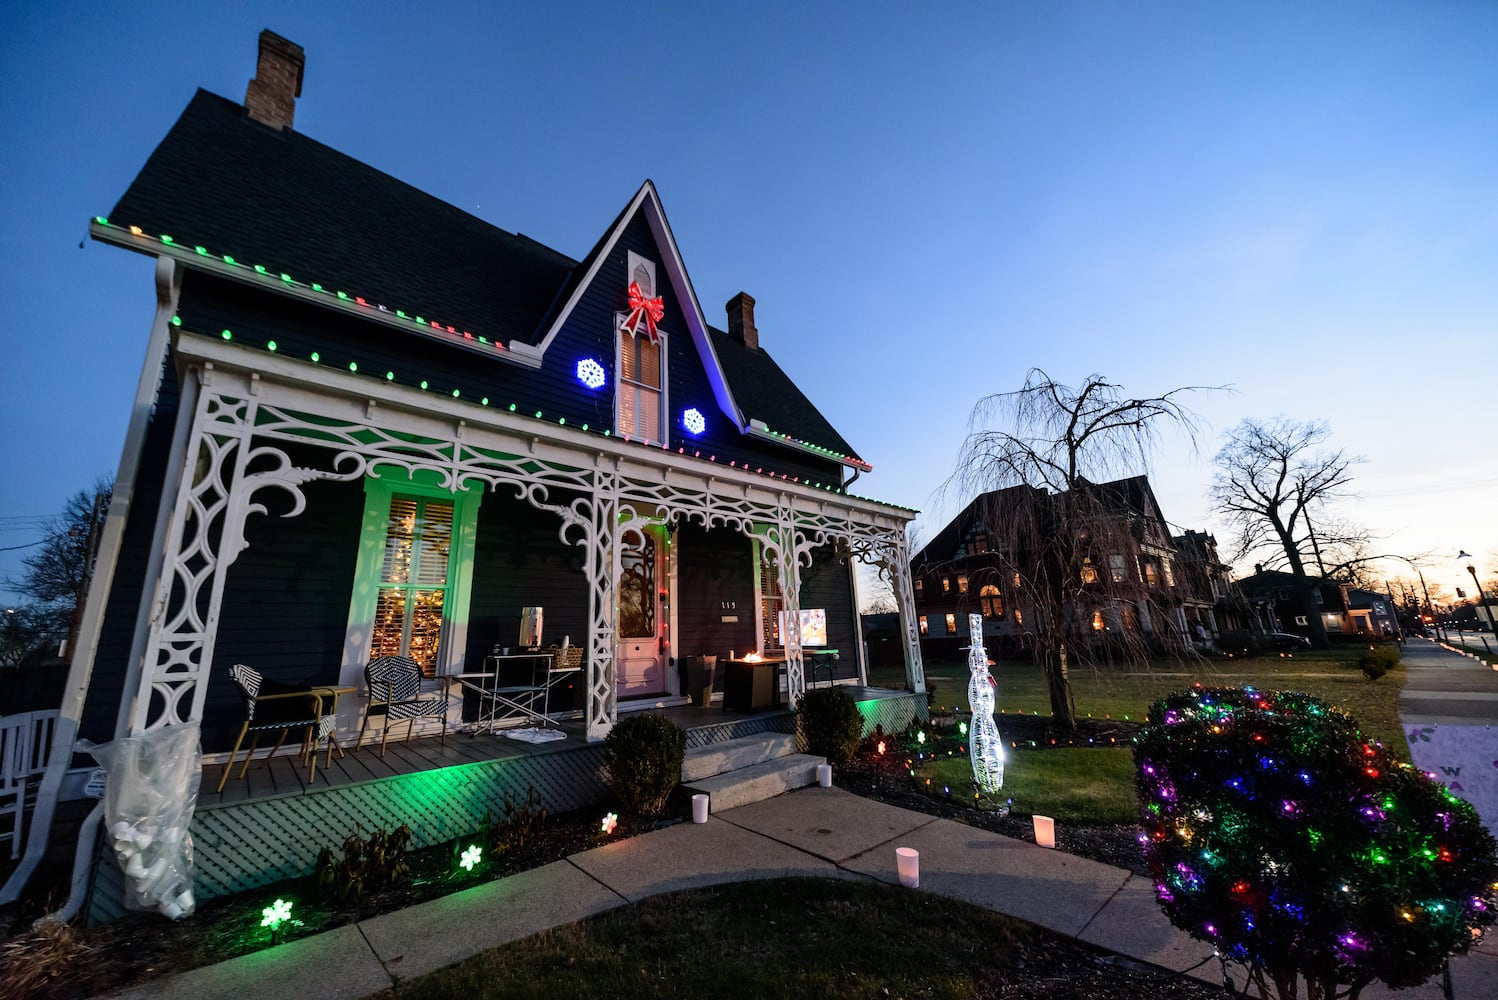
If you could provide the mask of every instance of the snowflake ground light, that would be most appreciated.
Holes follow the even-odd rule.
[[[292,909],[292,902],[277,898],[271,906],[265,907],[262,911],[262,917],[261,926],[269,928],[273,934],[277,932],[283,923],[290,920]]]
[[[462,853],[460,860],[460,865],[467,871],[472,871],[479,862],[482,854],[481,848],[477,845],[469,845]]]
[[[1498,847],[1470,805],[1362,736],[1353,720],[1311,696],[1254,689],[1199,689],[1165,698],[1150,709],[1151,726],[1141,733],[1135,751],[1143,833],[1141,841],[1161,905],[1173,923],[1237,961],[1255,962],[1273,978],[1294,984],[1297,973],[1324,988],[1340,984],[1359,986],[1377,978],[1396,988],[1418,984],[1439,971],[1446,956],[1466,950],[1494,918]]]

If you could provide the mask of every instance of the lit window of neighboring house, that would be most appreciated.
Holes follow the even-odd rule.
[[[968,577],[965,575],[959,575],[957,578],[957,589],[959,594],[967,595],[968,589]]]
[[[411,481],[395,470],[382,469],[379,477],[366,480],[366,501],[347,633],[345,662],[361,663],[378,656],[399,655],[415,659],[426,676],[434,676],[463,661],[475,528],[480,493],[457,493]]]
[[[1129,578],[1128,574],[1126,557],[1121,554],[1111,554],[1109,558],[1109,569],[1113,582],[1127,582]]]
[[[1092,628],[1096,631],[1100,632],[1105,630],[1106,624],[1102,613],[1099,609],[1093,612],[1092,621]]]
[[[957,630],[956,627],[956,618],[954,613],[947,613],[945,616],[945,625],[947,633],[955,635]]]
[[[1022,626],[1024,625],[1024,620],[1022,612],[1020,609],[1016,608],[1014,612],[1015,621],[1017,625]]]
[[[1022,578],[1020,573],[1016,571],[1013,575],[1012,581],[1015,588],[1020,588],[1022,585]]]
[[[1176,579],[1174,565],[1174,560],[1167,558],[1162,561],[1165,582],[1166,586],[1172,588],[1176,586]]]
[[[917,577],[914,581],[914,589],[916,596],[923,596],[923,580]]]
[[[1096,583],[1098,579],[1098,573],[1096,569],[1093,565],[1090,558],[1084,558],[1082,566],[1079,573],[1080,581],[1084,584],[1089,584]]]
[[[941,581],[942,590],[943,594],[949,594],[951,591],[951,580],[947,577],[943,577]]]
[[[1004,613],[1002,600],[999,589],[993,585],[989,584],[980,588],[979,596],[982,614],[986,617],[1002,617]]]
[[[1151,560],[1143,560],[1142,565],[1143,573],[1146,584],[1151,588],[1159,587],[1159,573],[1156,564]]]
[[[929,635],[929,625],[927,616],[921,615],[918,619],[919,634],[923,636]]]

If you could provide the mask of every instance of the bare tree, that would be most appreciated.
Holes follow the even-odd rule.
[[[6,581],[7,585],[27,598],[24,609],[26,620],[30,623],[38,642],[57,643],[64,639],[71,639],[93,567],[94,546],[110,501],[112,485],[108,479],[99,479],[92,489],[79,491],[67,499],[63,511],[49,519],[40,547],[23,559],[24,571],[19,579]]]
[[[1179,401],[1198,387],[1177,388],[1157,397],[1131,398],[1118,385],[1097,374],[1089,375],[1077,389],[1060,383],[1040,369],[1030,369],[1020,390],[985,397],[975,406],[956,470],[942,491],[964,495],[986,494],[982,515],[997,553],[1031,610],[1032,621],[1025,621],[1046,674],[1052,714],[1058,725],[1075,729],[1075,709],[1068,676],[1068,656],[1086,648],[1093,621],[1081,613],[1084,602],[1095,605],[1123,580],[1090,560],[1119,548],[1115,533],[1127,531],[1127,519],[1119,519],[1116,499],[1096,484],[1145,471],[1163,430],[1173,427],[1195,442],[1198,418]]]
[[[1281,417],[1265,423],[1248,418],[1229,432],[1227,442],[1214,458],[1218,469],[1210,490],[1216,508],[1238,532],[1235,560],[1258,554],[1268,566],[1282,566],[1290,573],[1301,608],[1314,609],[1312,570],[1321,578],[1345,578],[1349,570],[1379,557],[1366,555],[1369,533],[1336,517],[1334,504],[1349,497],[1350,468],[1362,460],[1324,446],[1331,432],[1322,421],[1301,422]],[[1319,614],[1306,613],[1313,645],[1324,649],[1328,644],[1324,625]]]

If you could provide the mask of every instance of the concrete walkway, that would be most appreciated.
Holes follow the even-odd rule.
[[[154,982],[119,996],[176,1000],[243,1000],[244,996],[356,999],[509,942],[661,893],[742,880],[805,876],[897,882],[894,847],[911,846],[920,853],[920,890],[962,900],[1032,922],[1125,956],[1178,972],[1203,960],[1212,949],[1170,926],[1154,900],[1151,884],[1131,872],[952,822],[886,805],[837,789],[812,787],[712,816],[705,825],[683,824],[580,853],[566,860],[330,932]],[[1453,995],[1461,1000],[1498,996],[1498,949],[1490,938],[1481,952],[1452,961]],[[1439,981],[1396,994],[1402,1000],[1438,1000],[1442,994]],[[1195,973],[1207,982],[1220,983],[1218,966],[1211,961]],[[1370,987],[1363,997],[1396,996]]]

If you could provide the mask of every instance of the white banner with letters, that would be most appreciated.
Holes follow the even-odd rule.
[[[1455,794],[1461,796],[1475,807],[1489,830],[1498,836],[1498,729],[1488,725],[1406,725],[1405,733],[1414,766],[1432,774]]]

